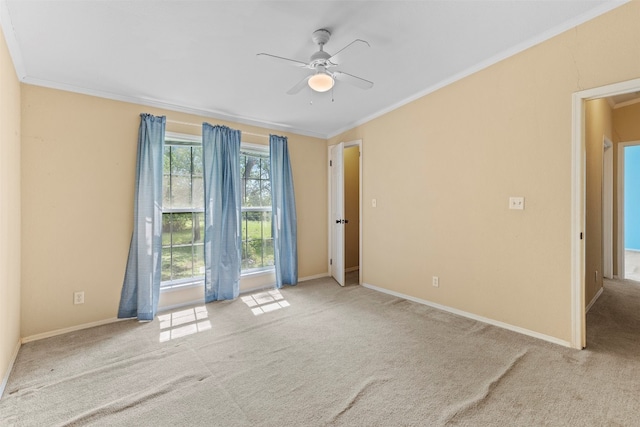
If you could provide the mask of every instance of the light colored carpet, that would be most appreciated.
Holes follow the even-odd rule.
[[[284,289],[164,314],[153,323],[121,322],[25,344],[20,351],[0,406],[0,426],[47,426],[70,425],[122,426],[144,425],[261,426],[436,426],[445,425],[484,426],[631,426],[640,424],[640,288],[631,282],[607,282],[604,293],[588,315],[588,349],[578,352],[353,285],[340,288],[332,279],[319,279]]]

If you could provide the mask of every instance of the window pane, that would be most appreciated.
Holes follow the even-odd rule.
[[[241,233],[242,239],[244,242],[247,238],[247,212],[243,212],[242,214],[241,227]]]
[[[193,271],[192,246],[190,245],[176,247],[175,245],[172,250],[172,280],[188,278],[193,276]]]
[[[171,243],[171,213],[163,213],[162,218],[163,218],[162,233],[162,241],[163,251],[165,246],[170,247]]]
[[[263,212],[263,239],[271,239],[272,237],[272,215],[270,211],[268,212]]]
[[[261,205],[259,206],[266,207],[270,207],[271,205],[271,186],[270,181],[266,180],[263,180],[262,183],[260,198],[261,200]]]
[[[204,244],[200,244],[198,245],[194,245],[194,259],[193,263],[194,267],[194,276],[204,276],[205,274],[204,248]]]
[[[193,233],[192,224],[192,213],[172,213],[172,243],[174,246],[177,245],[192,244],[192,231]]]
[[[191,154],[192,156],[192,151],[190,146],[171,146],[171,173],[175,175],[182,175],[189,176],[191,173],[192,163]]]
[[[161,279],[161,281],[167,281],[171,280],[171,247],[164,248],[163,246],[162,253]]]
[[[273,243],[271,237],[271,213],[262,211],[245,211],[243,214],[242,231],[243,245],[243,250],[242,269],[252,269],[273,266]]]
[[[164,150],[163,167],[163,173],[168,176],[171,172],[170,173],[171,161],[171,147],[169,146],[165,146]]]
[[[193,243],[204,243],[204,212],[193,212]]]
[[[163,187],[162,191],[163,195],[163,209],[168,209],[172,207],[171,202],[171,198],[170,175],[165,174],[163,177]]]
[[[270,165],[269,160],[268,158],[264,159],[264,157],[261,162],[261,178],[264,179],[268,180],[270,177]]]
[[[191,207],[191,173],[192,161],[191,156],[192,150],[189,146],[181,147],[173,146],[171,149],[172,154],[171,159],[171,186],[172,208],[187,208]]]
[[[264,256],[264,266],[273,266],[274,264],[274,253],[273,240],[271,239],[270,239],[262,241],[264,242],[263,250]]]
[[[246,156],[246,164],[244,177],[248,178],[260,178],[260,160],[258,157],[250,156]]]
[[[202,209],[204,208],[204,191],[203,180],[201,176],[194,176],[192,183],[192,207]]]
[[[254,179],[247,179],[245,183],[245,189],[246,191],[245,196],[244,205],[248,207],[256,207],[261,206],[260,184],[260,180]]]
[[[165,146],[164,152],[163,165],[163,191],[162,189],[163,197],[163,208],[171,208],[171,202],[170,197],[171,193],[170,180],[170,175],[171,157],[170,155],[171,151],[171,147]]]
[[[249,259],[246,241],[243,241],[242,248],[242,253],[241,270],[246,270],[252,268],[253,268],[249,263]]]
[[[192,147],[192,152],[193,160],[192,158],[193,170],[193,174],[196,175],[202,176],[203,172],[202,148],[201,146],[200,146],[196,146],[198,147]]]
[[[171,188],[172,186],[171,192],[172,208],[191,208],[191,180],[190,176],[172,175],[171,180]]]

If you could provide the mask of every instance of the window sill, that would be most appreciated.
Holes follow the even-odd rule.
[[[246,278],[263,276],[264,275],[274,274],[275,272],[275,267],[271,267],[269,268],[262,269],[256,270],[248,270],[244,272],[241,273],[241,277]]]
[[[197,287],[202,287],[204,284],[204,279],[195,279],[197,280],[180,283],[171,284],[163,286],[161,284],[161,293],[169,292],[173,292],[180,291]],[[241,279],[249,279],[258,278],[262,276],[266,276],[275,274],[275,267],[270,267],[270,268],[255,270],[250,270],[241,273]]]
[[[204,285],[204,280],[200,279],[199,280],[182,283],[173,284],[162,286],[162,284],[160,289],[161,293],[168,292],[175,292],[197,287],[200,287]]]

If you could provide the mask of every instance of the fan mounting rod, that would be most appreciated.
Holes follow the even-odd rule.
[[[321,50],[322,50],[324,44],[325,44],[330,40],[331,34],[328,30],[324,29],[317,29],[312,35],[312,39],[315,43],[319,45]]]

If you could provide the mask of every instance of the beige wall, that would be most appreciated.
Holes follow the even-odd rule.
[[[585,304],[587,305],[591,302],[603,285],[603,225],[602,221],[603,203],[602,195],[603,175],[603,136],[612,141],[612,109],[606,99],[597,99],[586,102],[585,109],[586,177],[586,213],[585,236]]]
[[[617,143],[622,142],[640,141],[640,103],[636,103],[625,107],[617,108],[613,110],[613,124],[615,132],[613,142]]]
[[[20,231],[21,225],[20,204],[20,85],[14,70],[13,63],[8,51],[2,30],[0,28],[0,391],[20,342]]]
[[[344,149],[344,178],[345,186],[344,190],[345,204],[345,218],[350,221],[345,227],[345,269],[349,270],[359,267],[359,146],[351,146]]]
[[[248,132],[268,134],[268,130],[127,103],[34,86],[24,85],[22,91],[22,193],[23,226],[22,241],[22,336],[26,337],[116,317],[132,227],[133,194],[139,114],[143,112],[166,116],[170,120],[199,124],[205,121],[226,125]],[[327,204],[326,199],[326,141],[287,133],[296,195],[298,223],[299,275],[303,277],[326,273]],[[200,135],[200,126],[176,125],[168,122],[167,131]],[[85,291],[85,305],[72,305],[73,291]],[[246,142],[267,143],[265,138],[246,137]]]
[[[566,342],[571,342],[571,232],[572,94],[577,91],[640,77],[640,63],[637,59],[637,47],[640,40],[640,2],[632,2],[433,93],[331,139],[327,144],[356,139],[363,139],[363,282],[522,328]],[[518,212],[507,208],[509,196],[525,196],[526,209]],[[431,287],[431,276],[440,276],[440,288]],[[368,202],[376,197],[376,209]]]

